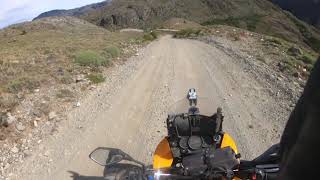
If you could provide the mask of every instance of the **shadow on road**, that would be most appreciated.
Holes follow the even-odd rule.
[[[73,178],[73,180],[104,180],[111,179],[109,180],[120,179],[135,179],[140,180],[138,179],[143,179],[143,172],[142,168],[136,165],[128,164],[124,164],[118,163],[120,164],[115,164],[109,167],[107,167],[104,169],[104,173],[103,173],[105,177],[89,176],[83,176],[76,172],[72,171],[67,171],[71,174],[71,178]]]
[[[82,176],[76,172],[71,171],[67,171],[72,175],[70,177],[74,179],[72,180],[102,180],[106,179],[104,177],[88,176]]]

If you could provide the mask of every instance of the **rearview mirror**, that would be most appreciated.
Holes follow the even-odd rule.
[[[90,159],[102,166],[106,166],[114,164],[126,159],[126,154],[120,150],[119,149],[109,148],[100,147],[96,149],[89,155],[89,157]]]

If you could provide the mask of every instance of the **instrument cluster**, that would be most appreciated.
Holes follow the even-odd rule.
[[[216,144],[216,134],[215,129],[216,125],[214,117],[209,117],[201,115],[197,115],[179,114],[181,115],[169,116],[167,122],[168,134],[170,146],[173,153],[174,157],[181,157],[205,148],[212,147]]]
[[[214,141],[211,137],[207,136],[183,136],[185,137],[181,137],[179,141],[179,146],[181,149],[181,151],[187,153],[189,149],[190,150],[192,151],[194,150],[198,150],[202,148],[206,148],[213,144],[214,142]]]

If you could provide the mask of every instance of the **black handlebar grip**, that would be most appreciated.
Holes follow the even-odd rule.
[[[267,175],[267,179],[270,180],[277,180],[278,178],[278,173],[268,173]]]
[[[257,180],[277,180],[278,174],[278,172],[266,172],[257,170],[259,171],[256,173]]]

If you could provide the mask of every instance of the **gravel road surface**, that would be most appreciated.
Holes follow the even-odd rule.
[[[129,60],[123,65],[115,67],[108,73],[106,82],[93,91],[81,100],[81,106],[73,109],[68,115],[68,120],[62,123],[58,133],[44,141],[36,154],[25,161],[23,166],[17,168],[11,179],[30,179],[53,180],[72,179],[69,170],[85,176],[97,176],[102,175],[103,169],[89,159],[88,154],[97,147],[103,146],[120,148],[139,160],[150,163],[152,158],[152,152],[162,137],[166,134],[165,121],[168,111],[168,107],[175,102],[185,97],[188,89],[192,87],[197,89],[199,96],[210,98],[213,102],[212,113],[219,106],[223,107],[224,117],[224,130],[232,135],[236,141],[243,158],[251,159],[279,140],[283,123],[279,123],[279,117],[287,117],[287,112],[278,106],[277,99],[272,96],[262,83],[244,69],[239,60],[233,58],[217,48],[196,40],[174,39],[169,36],[164,36],[150,44]],[[277,109],[277,113],[269,113],[273,109]]]

